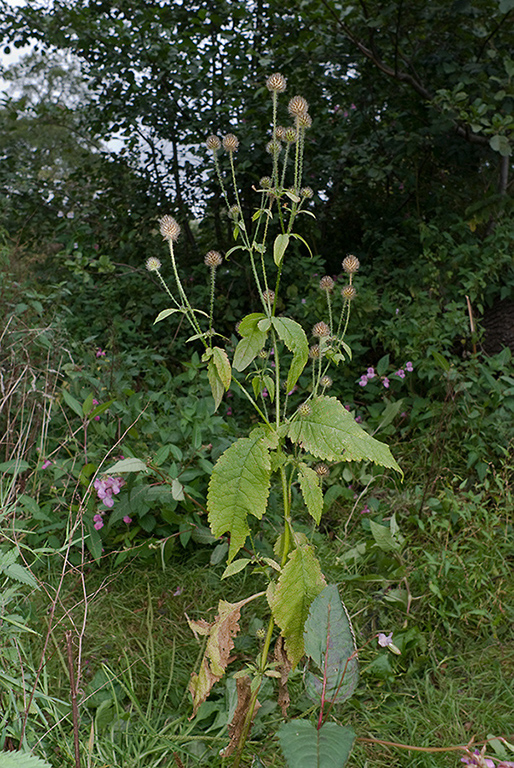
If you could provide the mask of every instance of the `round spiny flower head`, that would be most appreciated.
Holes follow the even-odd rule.
[[[328,375],[324,375],[320,380],[320,383],[323,388],[329,388],[332,386],[333,382],[332,378]]]
[[[330,329],[328,325],[324,322],[320,321],[313,326],[312,331],[312,335],[319,338],[326,337],[330,336]]]
[[[239,146],[239,141],[234,134],[227,134],[223,139],[223,147],[226,151],[231,152],[236,152]]]
[[[232,206],[231,206],[228,213],[230,218],[236,220],[238,219],[241,213],[241,209],[238,205],[234,205]]]
[[[270,155],[274,155],[278,156],[280,154],[282,147],[280,142],[275,140],[272,140],[266,144],[266,150]]]
[[[297,95],[290,100],[288,106],[288,111],[291,116],[297,117],[304,114],[308,112],[308,103],[304,97]]]
[[[274,302],[275,298],[275,292],[269,289],[265,291],[264,291],[262,295],[262,297],[266,304],[270,306],[272,306]]]
[[[284,139],[287,143],[292,143],[296,142],[297,138],[297,132],[295,128],[293,127],[289,127],[285,130]]]
[[[312,409],[309,403],[308,402],[304,402],[299,406],[298,411],[299,415],[304,417],[310,415],[312,411]]]
[[[214,250],[210,250],[206,255],[204,259],[204,263],[209,267],[216,268],[222,264],[223,260],[221,254]]]
[[[206,145],[208,149],[215,152],[221,149],[222,144],[218,136],[214,135],[210,135],[206,140]]]
[[[303,187],[300,191],[301,196],[307,199],[311,199],[313,197],[314,193],[311,187]]]
[[[356,294],[356,290],[354,286],[350,284],[348,285],[347,285],[341,290],[341,294],[343,298],[349,301],[350,301],[355,298]]]
[[[320,281],[319,285],[320,289],[327,291],[332,291],[335,285],[334,281],[331,276],[326,275],[321,278]]]
[[[287,129],[283,126],[277,126],[275,130],[274,137],[277,140],[283,140],[285,137],[286,131]]]
[[[286,90],[287,84],[287,80],[281,73],[275,73],[267,78],[266,82],[266,86],[270,92],[282,93]]]
[[[263,359],[267,359],[268,355],[268,351],[264,348],[263,348],[259,351],[258,356],[259,358]]]
[[[260,179],[260,185],[262,189],[270,189],[272,185],[272,180],[269,176],[265,176]]]
[[[354,255],[350,254],[350,255],[346,256],[342,263],[342,266],[345,272],[349,274],[353,274],[359,270],[360,264],[359,260]]]
[[[309,358],[312,359],[319,359],[320,355],[320,346],[317,344],[310,346],[309,353]]]
[[[161,268],[162,265],[160,260],[158,258],[154,257],[149,257],[146,261],[146,267],[148,271],[153,272],[158,272]]]
[[[161,218],[159,222],[160,228],[160,232],[165,240],[175,241],[178,239],[181,230],[179,225],[173,217],[169,215],[166,215]]]
[[[256,637],[259,639],[264,639],[266,636],[266,631],[264,628],[260,628],[256,630]]]
[[[329,467],[324,463],[320,463],[316,465],[314,469],[318,476],[320,477],[324,477],[328,475],[329,475]]]
[[[311,116],[307,113],[298,116],[297,119],[298,125],[304,128],[310,128],[312,125],[312,120]]]

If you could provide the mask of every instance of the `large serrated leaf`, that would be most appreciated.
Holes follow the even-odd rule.
[[[299,476],[299,481],[302,494],[305,503],[310,514],[318,525],[320,521],[323,508],[323,494],[320,485],[320,481],[319,477],[315,471],[304,463],[300,463],[298,468]]]
[[[281,630],[288,656],[294,668],[304,654],[304,627],[312,601],[325,587],[326,583],[318,561],[310,545],[302,545],[293,551],[283,569],[275,588],[268,592],[268,599],[274,620]]]
[[[307,338],[303,329],[300,325],[290,318],[274,318],[272,320],[273,326],[279,337],[293,354],[293,360],[292,360],[286,383],[286,391],[288,392],[294,387],[306,364],[308,357],[309,347]]]
[[[306,720],[293,720],[281,726],[278,733],[281,748],[289,768],[343,768],[347,761],[355,738],[355,732],[351,728],[333,723],[327,723],[318,730],[313,724]]]
[[[319,701],[323,691],[326,700],[340,702],[347,700],[352,694],[358,684],[358,663],[356,657],[351,658],[355,651],[355,642],[350,620],[340,598],[336,585],[328,585],[315,599],[311,605],[308,617],[305,624],[304,640],[305,652],[319,669],[319,676],[308,672],[305,678],[306,691],[311,701]]]
[[[393,457],[388,446],[372,437],[356,423],[353,417],[336,398],[322,396],[309,400],[310,414],[299,416],[288,425],[287,434],[292,441],[303,445],[306,450],[315,456],[331,461],[339,460],[352,461],[369,460],[379,465],[394,469],[403,474],[399,466]]]
[[[260,519],[265,513],[270,486],[271,467],[269,449],[261,431],[255,431],[250,437],[239,439],[222,454],[212,472],[207,499],[207,505],[209,513],[209,521],[213,535],[218,537],[229,531],[231,537],[228,562],[232,560],[244,543],[249,532],[247,517],[249,513]]]
[[[52,768],[48,762],[32,754],[18,751],[1,752],[0,764],[1,768]]]

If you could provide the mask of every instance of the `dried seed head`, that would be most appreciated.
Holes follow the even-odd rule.
[[[354,286],[349,284],[350,285],[346,285],[341,291],[341,294],[343,298],[349,301],[350,301],[355,298],[356,294],[356,290]]]
[[[312,359],[319,359],[320,355],[320,346],[317,344],[310,346],[309,353],[309,358]]]
[[[299,406],[298,411],[299,415],[304,417],[310,415],[312,411],[312,409],[309,403],[308,402],[304,402]]]
[[[275,298],[275,292],[271,290],[267,289],[269,290],[264,291],[262,295],[264,302],[270,306],[272,306],[274,302]]]
[[[350,254],[350,255],[346,256],[342,263],[342,266],[345,272],[349,274],[353,274],[359,270],[360,264],[359,260],[354,255]]]
[[[300,191],[301,196],[307,199],[311,199],[313,197],[314,193],[311,187],[303,187]]]
[[[304,114],[308,112],[308,103],[304,97],[297,95],[290,100],[288,106],[289,115],[297,117]]]
[[[283,126],[277,126],[275,130],[274,137],[277,140],[283,140],[285,137],[286,131],[287,129]]]
[[[180,234],[180,227],[176,220],[170,215],[166,215],[161,218],[159,222],[160,228],[160,232],[165,240],[176,241]]]
[[[312,335],[319,338],[326,337],[330,336],[330,329],[328,325],[324,322],[320,321],[313,326],[312,331]]]
[[[314,469],[318,476],[320,477],[324,477],[328,475],[329,475],[329,467],[324,463],[320,463],[316,465]]]
[[[266,82],[266,86],[270,92],[282,93],[286,90],[287,84],[287,80],[281,73],[275,73],[267,78]]]
[[[266,144],[266,150],[270,155],[274,155],[277,156],[280,154],[282,147],[280,142],[275,140],[272,140]]]
[[[326,276],[321,277],[319,285],[320,289],[327,291],[332,291],[335,285],[334,281],[330,276],[326,275]]]
[[[209,267],[216,268],[222,264],[223,260],[221,254],[214,250],[210,250],[206,255],[204,259],[204,263]]]
[[[260,185],[262,189],[270,189],[272,185],[272,180],[269,176],[265,176],[260,179]]]
[[[333,382],[332,378],[328,375],[324,375],[320,380],[320,382],[321,386],[325,388],[329,388],[332,386]]]
[[[146,269],[151,272],[155,272],[159,271],[162,265],[160,260],[158,258],[154,257],[149,257],[146,261]]]
[[[297,119],[298,125],[304,128],[310,128],[312,125],[312,120],[311,116],[307,113],[302,113],[304,114],[298,115]]]
[[[297,132],[295,128],[293,127],[289,127],[285,130],[284,139],[287,143],[292,143],[296,142],[297,138]]]
[[[226,151],[231,152],[236,152],[239,146],[239,141],[234,134],[227,134],[223,139],[223,147]]]
[[[217,151],[222,148],[221,147],[221,142],[217,135],[210,135],[206,140],[206,145],[208,149],[213,151]]]
[[[232,206],[231,206],[228,213],[229,213],[229,217],[235,220],[237,220],[241,214],[241,210],[239,206],[238,205],[234,205]]]

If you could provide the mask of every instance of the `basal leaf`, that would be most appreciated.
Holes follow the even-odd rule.
[[[228,559],[229,563],[244,544],[249,532],[247,517],[249,513],[260,519],[265,512],[270,485],[271,468],[269,450],[266,438],[261,431],[256,430],[247,438],[240,438],[221,455],[212,472],[207,499],[207,505],[209,512],[209,521],[213,535],[218,537],[229,531],[231,539]]]
[[[325,587],[326,583],[318,561],[311,546],[307,544],[298,547],[291,553],[274,589],[268,591],[268,599],[274,620],[279,627],[284,638],[287,653],[294,667],[297,665],[304,653],[304,627],[312,601]]]
[[[306,673],[305,681],[307,694],[314,702],[319,701],[324,689],[326,700],[341,702],[349,698],[355,689],[358,681],[358,663],[356,657],[351,658],[356,649],[353,631],[349,617],[341,601],[337,587],[329,584],[313,601],[306,621],[304,634],[305,652],[318,668],[319,674]]]
[[[309,347],[307,338],[303,329],[300,325],[290,318],[274,317],[272,320],[273,326],[279,337],[293,354],[293,358],[288,375],[286,383],[286,391],[288,392],[293,388],[304,368],[308,358]]]
[[[337,725],[336,723],[326,723],[318,730],[309,720],[293,720],[282,725],[278,732],[278,736],[281,748],[289,768],[343,768],[349,757],[355,736],[355,732],[349,727]]]
[[[351,415],[336,398],[321,396],[309,400],[310,412],[305,415],[299,415],[288,425],[287,434],[293,442],[302,444],[306,450],[315,456],[332,461],[337,460],[352,461],[369,460],[379,465],[392,468],[403,474],[393,457],[388,446],[372,437],[359,426]]]
[[[320,485],[320,481],[319,477],[315,471],[304,463],[300,463],[298,470],[299,472],[299,481],[302,494],[305,503],[310,514],[318,525],[320,521],[323,508],[323,494]]]

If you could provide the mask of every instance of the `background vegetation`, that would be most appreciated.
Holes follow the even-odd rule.
[[[17,8],[0,1],[0,30],[5,52],[33,42],[32,53],[1,73],[9,86],[0,107],[0,308],[0,500],[1,540],[0,749],[28,748],[54,766],[74,766],[73,703],[76,694],[83,765],[142,766],[217,764],[235,694],[231,677],[190,722],[187,682],[200,650],[186,622],[245,589],[244,574],[219,585],[226,542],[214,541],[206,524],[205,499],[212,464],[249,422],[247,404],[234,393],[215,414],[205,371],[179,320],[152,324],[167,300],[143,264],[149,256],[163,257],[157,218],[171,212],[184,229],[176,251],[196,305],[205,306],[210,291],[203,256],[211,247],[226,252],[233,244],[233,227],[205,161],[207,134],[237,132],[243,216],[251,218],[258,179],[271,170],[265,76],[277,70],[288,76],[288,94],[303,93],[314,117],[305,150],[305,176],[315,193],[301,231],[315,256],[298,244],[287,274],[287,312],[313,323],[321,310],[320,275],[339,275],[343,255],[355,252],[362,264],[349,332],[353,361],[334,373],[334,390],[368,430],[389,443],[406,476],[403,485],[365,465],[331,469],[320,531],[311,531],[330,581],[338,583],[363,644],[378,631],[391,631],[403,654],[397,659],[368,645],[361,658],[363,679],[357,694],[335,712],[339,721],[352,724],[360,738],[349,763],[356,766],[446,766],[458,764],[460,755],[403,751],[365,738],[435,747],[501,736],[513,740],[512,549],[514,283],[511,154],[513,125],[512,0],[348,2],[199,0],[185,3],[84,0],[43,4],[32,0]],[[248,265],[234,253],[218,275],[217,313],[224,333],[235,342],[235,323],[257,304]],[[94,528],[100,504],[90,480],[121,456],[149,458],[150,473],[124,486],[102,528]],[[283,765],[273,735],[281,718],[270,688],[253,732],[255,765]],[[249,608],[235,649],[239,664],[254,653],[263,619]],[[391,524],[392,513],[399,528],[393,547],[377,543],[371,522]],[[300,674],[292,683],[291,716],[307,710]],[[70,685],[67,637],[80,664],[78,686]],[[358,385],[371,366],[377,375]]]

